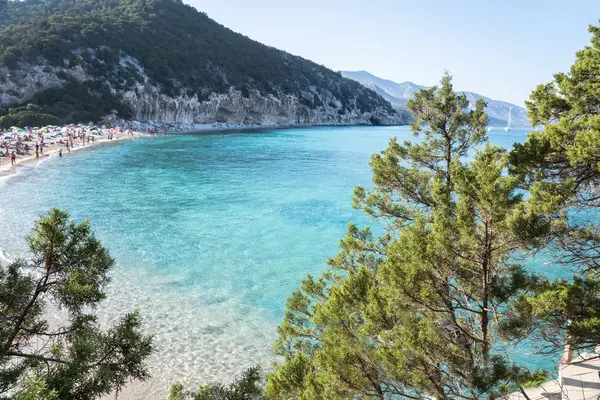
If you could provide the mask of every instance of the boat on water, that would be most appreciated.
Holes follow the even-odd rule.
[[[488,127],[487,130],[487,132],[491,132],[493,128],[492,127]]]
[[[511,130],[511,115],[512,107],[509,108],[508,121],[507,125],[504,129],[505,132],[507,132]]]

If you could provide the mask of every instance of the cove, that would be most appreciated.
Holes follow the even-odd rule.
[[[362,226],[376,224],[352,208],[351,197],[355,185],[370,185],[369,157],[386,147],[390,137],[396,136],[400,140],[413,140],[409,127],[332,127],[278,130],[257,133],[193,134],[145,139],[99,148],[21,168],[19,173],[0,183],[0,262],[24,256],[24,238],[36,218],[54,206],[67,210],[78,221],[89,217],[96,233],[117,260],[107,300],[99,312],[103,321],[112,322],[125,312],[140,308],[147,330],[155,334],[156,352],[149,361],[155,383],[149,390],[165,392],[171,382],[181,380],[197,383],[218,380],[229,381],[232,375],[255,364],[270,365],[277,324],[282,320],[286,299],[308,273],[318,275],[324,270],[327,258],[334,256],[350,220]],[[490,132],[490,143],[508,148],[514,143],[524,141],[526,131]]]

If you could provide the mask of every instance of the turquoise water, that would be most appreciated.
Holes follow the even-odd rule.
[[[349,220],[369,225],[369,221],[350,206],[352,191],[356,184],[369,185],[371,175],[368,164],[370,155],[385,148],[390,137],[412,139],[408,127],[355,127],[283,130],[255,133],[182,135],[140,140],[78,152],[61,159],[54,157],[37,165],[21,168],[19,173],[0,184],[0,246],[3,257],[11,259],[23,254],[23,239],[36,217],[54,206],[68,210],[77,220],[90,217],[95,231],[118,261],[106,303],[100,311],[103,321],[110,322],[128,310],[139,308],[150,331],[155,333],[158,351],[151,363],[162,367],[152,371],[157,383],[148,388],[148,393],[164,392],[167,383],[177,379],[192,381],[230,379],[232,374],[257,363],[269,366],[276,326],[282,318],[286,298],[307,273],[318,274],[324,270],[326,259],[336,254],[339,240],[345,233]],[[490,135],[491,143],[508,147],[525,139],[525,131],[495,132]]]

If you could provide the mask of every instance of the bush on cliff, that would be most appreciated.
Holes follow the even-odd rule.
[[[32,126],[60,125],[64,122],[53,115],[49,114],[32,111],[19,111],[0,117],[0,128],[7,129],[13,126],[21,127]]]
[[[180,382],[172,385],[170,391],[169,400],[258,400],[263,399],[263,394],[261,371],[259,367],[252,367],[244,372],[241,376],[232,383],[228,385],[224,385],[219,383],[203,385],[195,392],[188,392]]]

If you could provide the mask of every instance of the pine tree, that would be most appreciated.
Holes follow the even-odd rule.
[[[28,261],[20,260],[0,269],[0,394],[17,395],[16,399],[42,398],[49,399],[94,399],[120,389],[131,379],[144,379],[148,377],[145,361],[152,350],[151,337],[142,334],[140,316],[135,312],[127,315],[108,330],[101,330],[93,310],[105,297],[104,288],[109,280],[107,275],[114,263],[108,252],[93,235],[88,222],[77,224],[69,220],[69,214],[53,208],[47,215],[36,222],[28,241],[32,259]],[[57,307],[66,314],[60,323],[50,323],[46,318],[50,305]]]
[[[187,392],[182,383],[176,383],[171,386],[169,400],[258,400],[262,399],[263,388],[261,384],[261,372],[259,367],[252,367],[247,370],[237,379],[229,385],[214,383],[203,385],[195,392]]]
[[[600,343],[600,229],[596,212],[600,204],[600,105],[600,27],[592,26],[588,29],[592,35],[591,44],[579,51],[569,73],[558,73],[552,82],[538,86],[532,93],[527,104],[530,121],[542,129],[529,134],[526,142],[515,147],[511,154],[511,172],[522,177],[522,187],[531,194],[527,209],[553,213],[553,227],[545,236],[548,251],[552,252],[554,263],[567,271],[560,280],[539,282],[535,295],[522,297],[512,305],[513,317],[510,327],[513,333],[540,339],[535,341],[544,343],[543,352],[561,351],[566,343],[576,349],[588,349]],[[569,269],[575,272],[571,277],[568,273]],[[543,318],[543,325],[537,322]]]
[[[360,187],[355,190],[355,205],[385,225],[387,233],[376,239],[368,227],[362,230],[351,224],[346,238],[341,241],[341,252],[329,262],[330,269],[320,278],[308,277],[288,301],[285,320],[278,330],[277,352],[285,359],[268,378],[267,395],[275,399],[316,399],[422,397],[479,399],[482,395],[492,395],[544,376],[517,366],[497,348],[502,342],[500,326],[509,301],[530,288],[536,280],[522,266],[509,261],[514,252],[524,247],[534,231],[546,230],[547,220],[532,211],[526,214],[517,178],[507,176],[508,156],[504,150],[486,144],[487,116],[481,99],[471,110],[465,96],[454,93],[450,76],[445,75],[439,87],[419,91],[407,105],[416,120],[411,129],[420,141],[400,143],[392,139],[388,148],[371,159],[374,187],[370,190]]]

